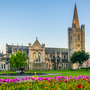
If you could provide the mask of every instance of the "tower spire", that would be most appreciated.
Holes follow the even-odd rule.
[[[74,12],[73,19],[73,23],[71,24],[76,24],[76,28],[80,28],[79,25],[78,12],[77,11],[76,2],[75,4]]]

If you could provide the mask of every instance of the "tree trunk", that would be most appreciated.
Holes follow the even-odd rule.
[[[77,68],[81,69],[81,65],[83,64],[79,63],[79,67]]]

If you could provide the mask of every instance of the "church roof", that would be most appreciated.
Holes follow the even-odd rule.
[[[46,47],[45,49],[45,53],[56,53],[54,52],[61,53],[59,52],[64,53],[68,53],[68,48],[52,48]]]
[[[73,17],[73,23],[71,24],[76,24],[76,28],[80,28],[79,23],[78,14],[76,4],[75,2],[74,14]]]

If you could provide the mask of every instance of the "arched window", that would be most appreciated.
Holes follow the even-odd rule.
[[[53,58],[55,58],[55,55],[53,55]]]
[[[41,53],[39,53],[37,52],[39,51],[33,53],[33,62],[36,63],[41,62]]]
[[[54,71],[54,64],[52,64],[52,68]]]
[[[60,58],[59,54],[57,57],[58,58]]]
[[[62,63],[62,67],[63,69],[63,65]]]
[[[36,53],[34,51],[33,57],[34,63],[36,59]]]
[[[40,52],[38,56],[40,57],[38,57],[38,61],[41,62],[41,55]]]
[[[80,35],[78,33],[78,41],[80,41]]]
[[[64,59],[66,59],[66,56],[64,54]]]
[[[36,52],[36,62],[38,62],[38,52]]]
[[[66,64],[66,68],[68,68],[68,64]]]
[[[50,58],[52,58],[52,54],[51,53]]]

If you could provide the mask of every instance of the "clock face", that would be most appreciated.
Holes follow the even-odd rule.
[[[38,49],[40,47],[36,46],[35,45],[35,49]]]
[[[78,44],[77,47],[80,48],[80,44]]]
[[[80,44],[76,45],[79,47],[80,47]]]

